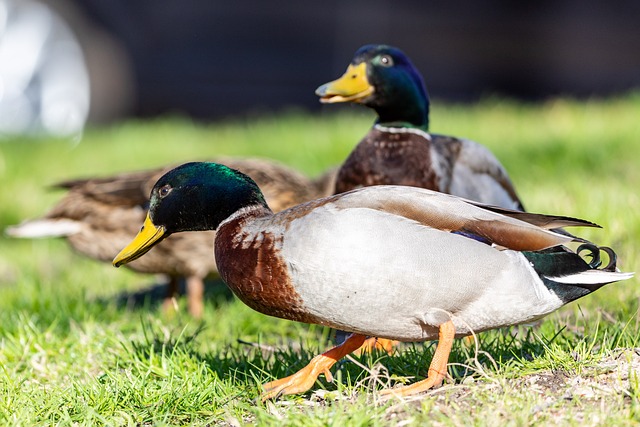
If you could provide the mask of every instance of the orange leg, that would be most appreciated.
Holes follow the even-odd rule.
[[[189,276],[186,280],[186,288],[188,309],[189,313],[195,318],[198,319],[202,318],[203,310],[204,282],[202,278],[193,276]]]
[[[381,394],[386,395],[405,396],[419,393],[440,385],[447,373],[447,364],[455,335],[455,328],[451,320],[439,326],[439,341],[434,355],[428,370],[428,375],[426,379],[407,386],[382,390]]]
[[[324,353],[313,358],[308,365],[291,376],[270,382],[263,385],[264,391],[261,397],[263,401],[269,399],[278,397],[282,395],[300,393],[307,391],[311,388],[319,375],[323,372],[328,381],[332,381],[333,378],[329,369],[340,359],[352,352],[360,348],[364,343],[366,339],[365,335],[352,334],[340,345],[333,348]]]
[[[168,283],[167,288],[167,292],[162,305],[163,311],[166,313],[172,313],[175,311],[176,303],[175,303],[178,292],[179,286],[177,277],[171,276]]]
[[[393,352],[394,348],[398,343],[398,341],[388,339],[371,337],[366,340],[359,352],[369,352],[373,349],[385,350],[390,356]]]

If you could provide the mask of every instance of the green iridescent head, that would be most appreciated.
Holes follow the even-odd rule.
[[[247,175],[223,165],[215,163],[192,162],[182,165],[168,172],[157,181],[151,192],[149,213],[141,230],[131,243],[117,255],[113,262],[115,266],[120,266],[141,256],[162,240],[174,232],[191,231],[215,230],[221,222],[243,207],[255,205],[267,206],[264,196],[255,182]]]
[[[316,91],[322,103],[353,102],[360,103],[374,109],[378,115],[378,123],[388,126],[403,127],[412,127],[428,130],[429,114],[429,98],[422,77],[406,55],[399,49],[385,45],[365,45],[356,52],[345,74],[340,78],[319,87]]]

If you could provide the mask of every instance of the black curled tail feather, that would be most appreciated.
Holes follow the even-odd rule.
[[[617,255],[611,248],[598,246],[591,243],[584,243],[574,252],[564,246],[558,246],[540,251],[523,253],[546,286],[555,293],[566,303],[588,294],[609,283],[629,278],[629,274],[618,272],[616,265],[617,261]],[[609,259],[606,266],[602,267],[601,252],[605,252]],[[584,256],[590,259],[587,261],[580,255],[587,251]]]
[[[586,243],[579,246],[576,251],[579,256],[583,251],[588,250],[589,252],[587,256],[591,257],[591,261],[587,264],[593,269],[598,269],[602,263],[600,255],[601,250],[607,254],[609,258],[609,263],[604,267],[600,269],[604,271],[617,272],[617,255],[612,248],[604,246],[597,246],[591,243]]]

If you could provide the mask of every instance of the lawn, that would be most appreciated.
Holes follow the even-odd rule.
[[[482,333],[476,342],[461,339],[454,345],[449,368],[451,379],[441,388],[411,399],[382,401],[376,391],[390,384],[424,377],[434,348],[431,343],[402,345],[393,356],[378,353],[355,356],[335,367],[333,384],[322,377],[309,393],[265,403],[259,402],[260,383],[295,372],[331,342],[328,329],[266,317],[244,306],[219,283],[210,283],[202,322],[189,318],[184,300],[179,300],[177,312],[165,313],[158,307],[158,278],[140,275],[78,256],[61,240],[19,241],[0,236],[0,425],[173,425],[180,424],[341,425],[524,425],[528,424],[629,425],[640,423],[639,279],[609,285],[547,317],[541,324]],[[604,228],[579,230],[582,236],[616,249],[623,271],[639,270],[640,200],[640,93],[610,99],[582,101],[558,99],[534,105],[490,98],[473,105],[435,104],[432,114],[432,131],[470,138],[487,145],[506,166],[528,210],[585,218]],[[173,117],[88,129],[81,142],[26,139],[0,141],[0,229],[41,214],[64,194],[47,186],[63,179],[102,175],[224,155],[259,156],[277,159],[314,176],[341,161],[372,124],[372,112],[357,108],[327,108],[319,116],[293,111],[204,124]]]

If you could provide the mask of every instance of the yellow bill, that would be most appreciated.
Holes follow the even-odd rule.
[[[156,226],[151,220],[148,214],[147,215],[144,224],[137,236],[116,256],[112,262],[115,267],[118,267],[134,260],[140,257],[150,250],[155,244],[162,240],[165,235],[165,228]]]
[[[351,64],[343,76],[338,79],[320,86],[316,91],[322,103],[355,102],[365,98],[374,92],[374,87],[368,81],[366,73],[367,64],[363,62],[357,65]]]

